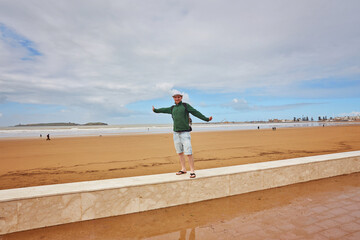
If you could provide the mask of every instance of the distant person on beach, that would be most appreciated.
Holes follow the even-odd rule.
[[[47,139],[45,140],[50,140],[50,136],[51,135],[47,134]]]
[[[175,90],[172,95],[175,105],[165,108],[159,108],[157,109],[153,106],[152,108],[155,113],[164,113],[171,114],[173,119],[173,138],[176,151],[179,156],[181,166],[181,170],[176,173],[178,175],[187,174],[185,163],[185,155],[187,155],[189,163],[190,169],[190,178],[194,178],[196,177],[194,165],[194,161],[192,153],[191,139],[190,132],[192,129],[190,125],[190,120],[189,113],[202,120],[208,122],[212,120],[212,115],[208,118],[192,107],[190,104],[182,102],[183,95],[179,91]]]

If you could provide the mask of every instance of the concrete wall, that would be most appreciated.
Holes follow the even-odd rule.
[[[218,198],[271,188],[302,182],[356,172],[360,172],[360,151],[349,152],[309,157],[291,159],[210,169],[198,170],[196,179],[189,179],[189,174],[177,176],[173,173],[145,176],[51,185],[4,190],[0,190],[0,234],[4,234],[19,231],[99,218],[138,212]]]

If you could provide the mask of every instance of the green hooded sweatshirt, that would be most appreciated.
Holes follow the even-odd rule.
[[[189,121],[189,117],[186,111],[185,107],[181,101],[180,103],[172,106],[173,107],[154,109],[155,114],[156,113],[163,113],[172,114],[174,124],[173,127],[174,132],[179,132],[190,131]],[[204,121],[209,121],[209,118],[206,117],[198,111],[191,106],[190,104],[186,103],[187,107],[187,111],[196,117]]]

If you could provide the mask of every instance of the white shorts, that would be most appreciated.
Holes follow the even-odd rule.
[[[190,132],[174,132],[173,136],[175,148],[178,154],[183,153],[186,155],[192,155],[192,151],[191,140]]]

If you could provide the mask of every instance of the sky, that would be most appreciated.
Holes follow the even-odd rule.
[[[173,103],[171,92],[175,89],[184,93],[184,100],[207,116],[213,116],[214,121],[264,121],[275,118],[284,119],[306,116],[316,119],[320,116],[334,117],[360,114],[360,1],[304,0],[300,1],[278,0],[182,0],[104,0],[100,1],[82,0],[26,0],[0,0],[0,126],[49,122],[105,122],[109,124],[129,124],[172,123],[169,115],[152,113],[152,107],[170,107]]]

